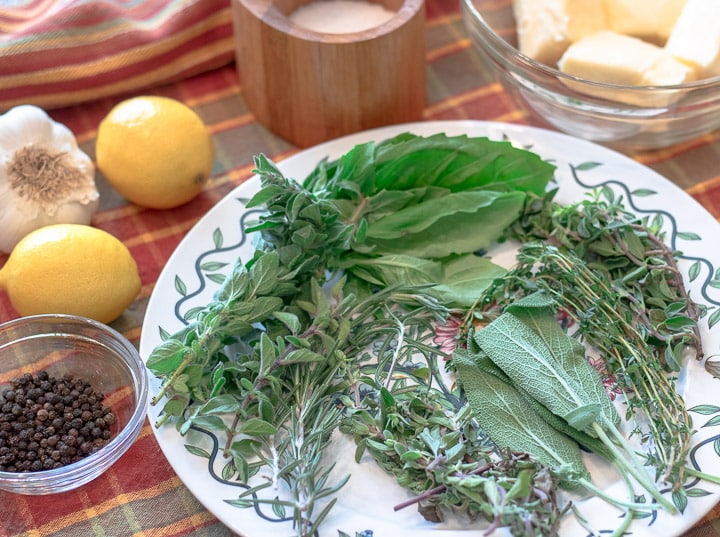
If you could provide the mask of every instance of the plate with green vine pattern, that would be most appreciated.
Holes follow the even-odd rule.
[[[530,150],[556,165],[557,201],[565,203],[580,201],[591,189],[604,188],[623,198],[626,209],[661,222],[669,246],[681,253],[678,263],[690,295],[708,311],[699,323],[705,354],[711,362],[720,345],[720,249],[716,248],[720,226],[706,210],[680,188],[648,168],[612,150],[562,134],[526,126],[477,121],[439,121],[392,126],[354,134],[310,148],[276,164],[287,177],[302,180],[323,158],[337,158],[359,143],[383,140],[404,132],[425,136],[435,134],[483,136],[496,140],[508,140],[516,146]],[[141,336],[140,353],[145,359],[166,336],[183,328],[200,308],[208,303],[237,258],[248,260],[254,250],[245,228],[259,214],[243,205],[259,189],[259,179],[255,176],[234,189],[195,225],[175,250],[160,275],[148,305]],[[339,491],[337,503],[319,529],[319,537],[412,535],[416,537],[472,537],[484,535],[484,524],[451,517],[440,523],[427,522],[413,508],[396,511],[392,508],[410,496],[369,458],[355,463],[353,441],[336,432],[328,454],[335,462],[333,478],[351,475],[347,484]],[[233,532],[248,537],[261,537],[294,534],[291,515],[266,503],[243,509],[233,502],[248,484],[238,480],[221,451],[223,439],[208,431],[192,430],[182,437],[171,424],[152,429],[162,450],[178,475],[202,504]],[[715,474],[720,466],[720,407],[717,395],[720,380],[712,375],[701,361],[689,360],[683,366],[677,386],[694,421],[696,430],[688,463],[700,471]],[[680,514],[655,511],[635,519],[629,530],[633,536],[678,536],[692,527],[716,504],[720,487],[690,479],[683,500],[675,500]],[[621,512],[595,497],[578,502],[582,513],[597,534],[612,534]],[[589,464],[594,481],[611,495],[623,496],[621,479],[608,468],[594,462]],[[585,537],[589,532],[569,513],[561,528],[560,537]],[[151,406],[148,413],[151,424],[157,420],[161,405]],[[158,393],[159,380],[152,380],[150,393]]]

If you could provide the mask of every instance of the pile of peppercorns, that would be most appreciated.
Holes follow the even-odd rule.
[[[87,381],[68,375],[58,378],[52,377],[43,370],[36,375],[26,374],[11,381],[10,388],[0,392],[0,471],[11,472],[30,472],[58,468],[80,460],[99,450],[110,441],[115,417],[109,408],[103,404],[104,396],[96,392]]]

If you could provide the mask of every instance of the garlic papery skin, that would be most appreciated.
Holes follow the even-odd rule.
[[[74,134],[64,125],[55,121],[41,108],[31,105],[20,105],[9,110],[0,117],[0,252],[9,253],[24,236],[37,228],[52,224],[67,223],[88,225],[99,204],[99,195],[95,182],[95,167],[90,157],[79,148]]]

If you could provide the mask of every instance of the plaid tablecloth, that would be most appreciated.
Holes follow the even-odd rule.
[[[92,223],[125,241],[139,264],[143,285],[140,296],[113,326],[135,343],[139,341],[144,312],[159,273],[176,246],[196,221],[228,192],[251,175],[252,157],[261,152],[278,161],[299,150],[273,135],[255,121],[242,99],[242,84],[231,64],[174,84],[144,91],[176,98],[195,108],[210,128],[217,149],[213,177],[204,192],[189,204],[169,211],[144,210],[126,202],[100,178],[101,206]],[[48,497],[19,496],[0,492],[0,535],[31,537],[59,536],[158,537],[230,535],[230,531],[205,510],[173,472],[156,441],[147,421],[136,443],[109,471],[93,482],[74,491]],[[462,24],[457,0],[427,0],[427,105],[424,119],[483,119],[528,124],[533,121],[515,106],[488,72],[473,49]],[[720,131],[665,150],[632,155],[635,159],[661,173],[698,199],[716,218],[720,216]],[[98,122],[123,95],[118,96],[52,111],[53,117],[71,127],[87,154],[93,155]],[[720,537],[720,507],[716,509],[684,537]],[[0,299],[0,322],[17,317],[4,295]]]

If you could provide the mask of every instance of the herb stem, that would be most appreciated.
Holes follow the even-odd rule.
[[[392,379],[393,373],[401,351],[404,347],[405,325],[390,311],[388,311],[388,315],[397,323],[397,343],[393,352],[392,353],[392,361],[388,369],[385,387],[389,387]]]
[[[666,499],[657,488],[654,482],[650,480],[648,475],[644,472],[643,467],[639,460],[635,457],[633,449],[627,443],[623,436],[612,426],[603,427],[595,422],[593,429],[615,455],[614,461],[628,471],[649,494],[667,511],[673,515],[677,510],[673,503]],[[623,453],[615,447],[614,443],[607,435],[605,429],[611,432],[616,441],[621,442],[625,454],[629,455],[632,460],[632,464],[626,460]]]
[[[393,507],[393,511],[399,511],[405,508],[423,501],[424,500],[441,493],[447,489],[447,485],[442,484],[427,490],[425,492],[398,504]],[[484,473],[491,469],[493,465],[487,464],[480,466],[467,473],[467,475],[479,475]]]
[[[656,507],[652,504],[621,500],[608,494],[590,481],[582,478],[577,482],[582,486],[599,498],[603,500],[607,503],[614,506],[625,510],[652,511],[656,510]]]
[[[359,200],[356,207],[349,219],[346,223],[355,225],[360,219],[364,215],[365,209],[368,204],[368,199],[366,196],[362,196]]]
[[[641,407],[649,418],[644,426],[655,441],[652,449],[656,467],[663,477],[671,482],[674,490],[683,485],[682,471],[689,447],[691,433],[690,422],[679,394],[672,388],[668,379],[650,360],[655,354],[635,328],[628,323],[619,302],[619,291],[610,289],[606,282],[579,260],[572,260],[572,254],[540,245],[526,246],[528,253],[532,250],[532,261],[540,260],[545,264],[535,280],[548,292],[554,296],[560,307],[578,322],[584,336],[603,352],[608,364],[620,373],[618,380],[625,382],[632,391],[631,407]],[[558,289],[554,283],[559,277],[573,287],[562,286]]]
[[[710,474],[695,469],[691,467],[685,467],[685,473],[690,476],[694,477],[716,484],[720,484],[720,476]]]
[[[183,359],[175,370],[165,379],[163,381],[162,385],[151,401],[151,404],[155,405],[159,401],[166,395],[180,375],[184,372],[186,367],[193,363],[196,358],[191,349],[188,348]]]

